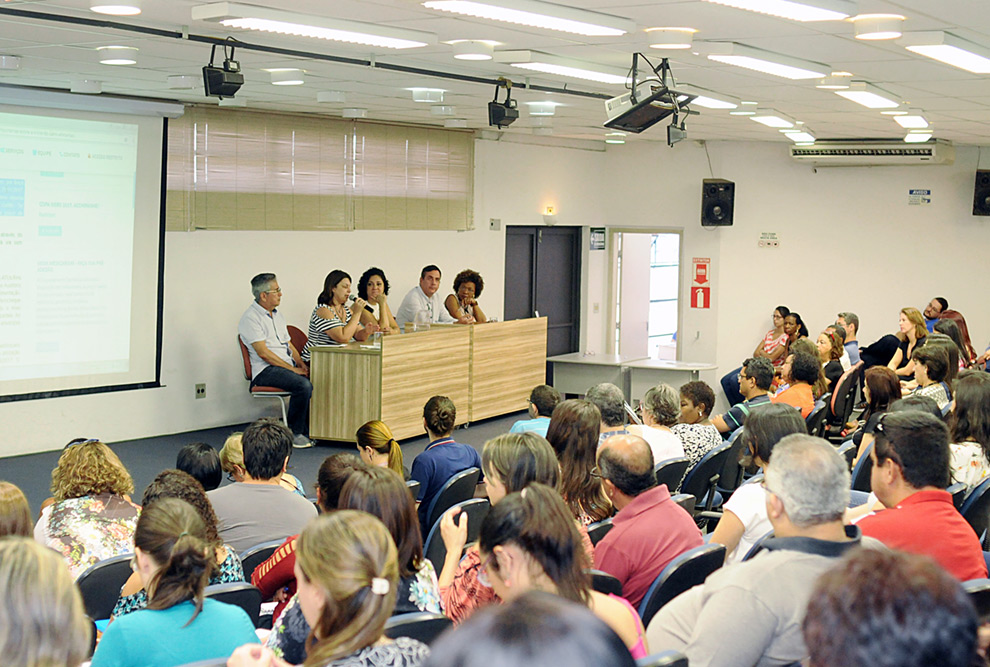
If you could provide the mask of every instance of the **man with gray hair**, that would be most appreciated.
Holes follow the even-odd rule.
[[[648,625],[647,638],[651,651],[676,650],[686,653],[691,666],[782,665],[800,661],[807,654],[800,627],[817,577],[834,565],[837,559],[864,541],[856,526],[843,526],[843,513],[849,501],[850,477],[845,462],[825,440],[796,433],[782,439],[774,448],[772,459],[766,469],[764,485],[769,520],[774,527],[774,537],[763,543],[763,551],[750,560],[722,568],[709,576],[706,582],[682,594],[662,608]]]
[[[607,438],[616,435],[621,435],[631,433],[626,427],[625,410],[625,398],[621,389],[612,383],[601,383],[589,388],[584,398],[594,404],[599,410],[601,414],[601,430],[598,444],[600,448]]]

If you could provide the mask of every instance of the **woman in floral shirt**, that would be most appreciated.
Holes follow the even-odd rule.
[[[955,385],[955,402],[949,422],[952,442],[950,446],[950,466],[954,482],[964,482],[971,489],[980,483],[990,472],[990,383],[990,374],[982,371],[964,371]]]
[[[70,445],[64,450],[52,475],[52,490],[54,503],[44,508],[35,528],[35,539],[63,555],[73,576],[77,577],[96,562],[132,551],[133,537],[140,507],[131,502],[129,495],[135,490],[132,479],[120,460],[108,446],[98,440],[89,440]]]

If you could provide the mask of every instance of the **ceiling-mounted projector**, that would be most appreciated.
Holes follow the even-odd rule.
[[[498,82],[495,87],[495,96],[492,102],[488,103],[488,107],[489,125],[497,127],[501,129],[509,125],[519,118],[519,112],[517,106],[517,102],[511,98],[511,92],[512,82],[504,78],[500,77]],[[506,87],[506,97],[503,103],[498,102],[498,97],[499,87],[503,85]]]
[[[696,95],[677,91],[669,87],[667,82],[670,71],[667,59],[663,60],[660,68],[652,68],[656,77],[636,83],[639,54],[633,54],[632,79],[631,91],[605,101],[605,106],[608,119],[603,125],[608,128],[633,133],[640,133],[669,116],[673,116],[673,122],[676,126],[680,114],[696,114],[687,107]],[[679,130],[685,132],[682,121]]]

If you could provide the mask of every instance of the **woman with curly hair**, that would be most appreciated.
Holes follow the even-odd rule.
[[[477,299],[483,291],[484,281],[479,273],[470,269],[466,269],[457,274],[453,283],[454,292],[446,297],[444,304],[449,314],[457,321],[463,323],[482,323],[487,322],[487,317],[478,304]]]
[[[366,309],[361,310],[361,323],[365,325],[377,324],[382,334],[396,334],[401,331],[387,303],[387,297],[389,290],[389,283],[382,269],[375,267],[371,267],[360,276],[357,287],[358,296],[366,301],[371,313]]]
[[[70,445],[65,449],[52,473],[51,490],[55,501],[43,509],[34,531],[35,539],[62,554],[73,576],[77,577],[96,562],[131,552],[132,540],[140,509],[129,497],[134,490],[132,478],[115,453],[105,444],[97,440],[89,440]]]
[[[244,574],[239,556],[233,549],[225,545],[217,531],[217,518],[208,498],[200,484],[189,474],[176,469],[170,469],[160,473],[145,490],[141,506],[147,506],[161,498],[177,498],[186,502],[196,510],[206,527],[206,539],[214,549],[216,563],[209,580],[209,585],[244,581]],[[122,588],[120,595],[111,615],[112,619],[146,607],[148,600],[147,593],[138,574],[134,573]]]

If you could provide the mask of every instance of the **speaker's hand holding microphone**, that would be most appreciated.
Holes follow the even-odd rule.
[[[360,310],[362,308],[370,313],[374,312],[364,299],[352,295],[349,298],[356,310]]]

